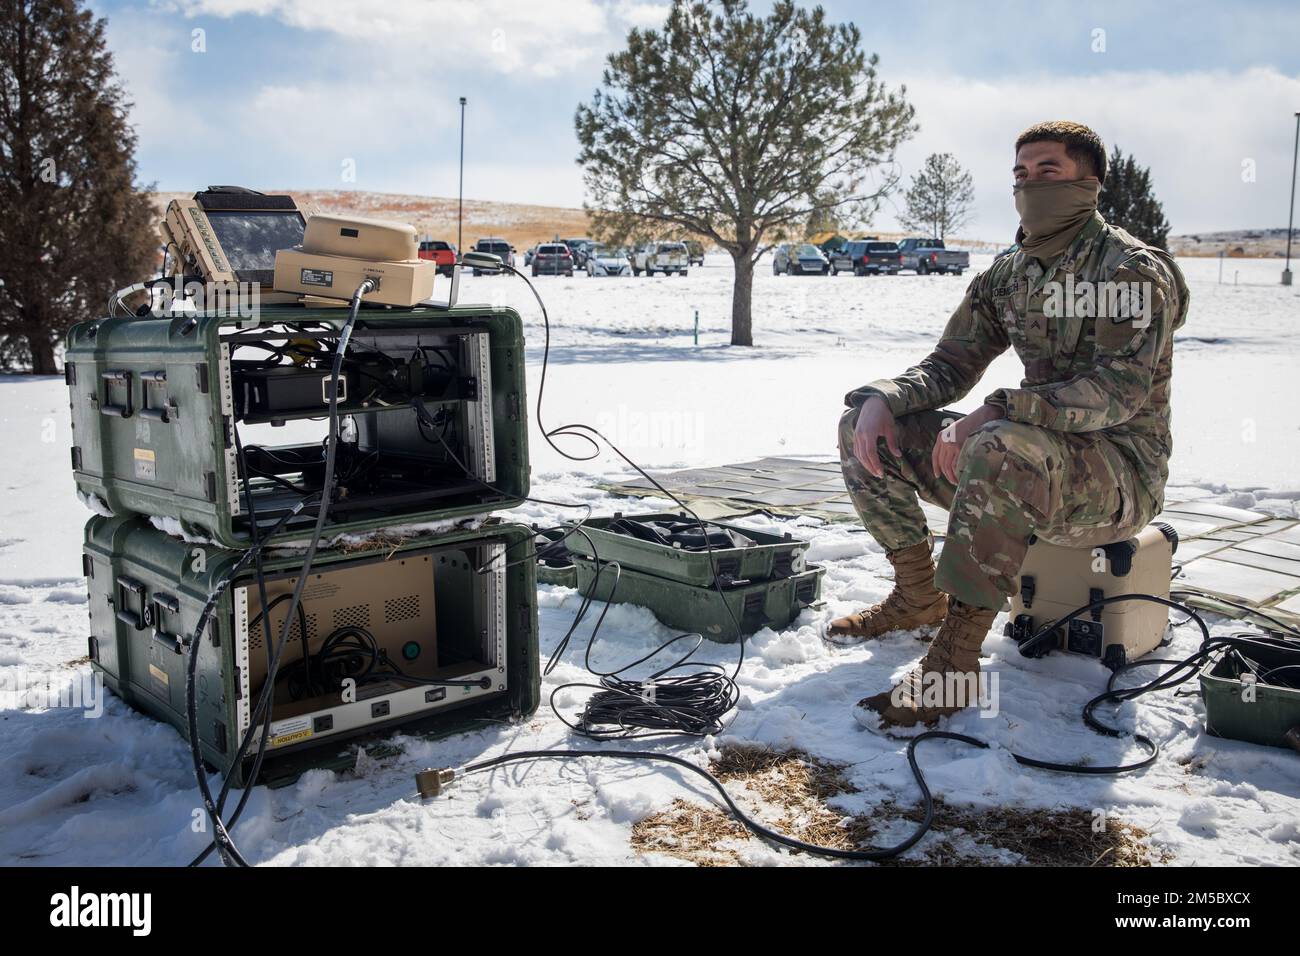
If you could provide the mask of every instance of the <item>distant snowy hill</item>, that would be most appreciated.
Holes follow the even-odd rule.
[[[1173,254],[1183,256],[1217,256],[1221,253],[1231,258],[1258,258],[1281,257],[1285,255],[1287,232],[1285,226],[1271,229],[1253,229],[1207,232],[1174,236],[1169,238],[1169,249]],[[1293,255],[1300,253],[1300,228],[1292,239]]]

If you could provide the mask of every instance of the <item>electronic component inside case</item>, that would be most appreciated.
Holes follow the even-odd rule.
[[[290,617],[277,672],[267,744],[268,763],[294,768],[293,754],[309,756],[312,764],[339,756],[346,738],[399,725],[430,731],[459,729],[470,718],[502,719],[533,712],[540,694],[536,628],[536,583],[532,562],[506,561],[507,551],[527,546],[534,533],[518,525],[498,525],[387,544],[379,551],[317,553],[298,611]],[[238,560],[240,552],[198,547],[205,559],[196,562],[194,544],[171,537],[141,518],[92,517],[87,525],[84,562],[90,593],[90,659],[108,687],[130,704],[187,732],[185,688],[188,654],[197,653],[197,706],[204,759],[224,772],[246,773],[232,762],[266,682],[269,656],[280,639],[302,559],[291,552],[265,558],[264,573],[270,611],[264,623],[257,577],[251,568],[238,575],[222,596],[197,649],[188,648],[204,604]],[[272,766],[265,776],[272,780],[286,771]]]
[[[335,351],[343,316],[340,310],[266,306],[255,321],[221,313],[172,318],[112,319],[81,323],[70,331],[66,370],[75,434],[72,458],[78,488],[119,514],[131,512],[178,519],[187,532],[236,549],[250,545],[252,513],[265,530],[322,484]],[[512,505],[529,490],[521,320],[513,310],[468,305],[454,309],[362,310],[341,363],[337,399],[339,426],[336,478],[327,526],[331,533],[466,515]],[[318,504],[311,500],[280,534],[281,541],[297,539],[314,524]]]

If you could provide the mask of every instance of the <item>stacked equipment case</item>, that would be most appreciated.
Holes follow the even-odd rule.
[[[236,756],[267,678],[272,648],[286,632],[275,678],[261,779],[276,783],[312,766],[351,759],[345,740],[400,726],[426,733],[459,729],[474,719],[522,718],[538,707],[536,571],[530,529],[484,518],[523,499],[529,483],[522,324],[514,310],[488,307],[360,309],[338,383],[339,441],[327,521],[294,619],[284,620],[319,510],[334,355],[346,310],[275,304],[248,318],[222,311],[158,318],[112,318],[80,323],[69,334],[66,367],[74,433],[72,463],[79,494],[99,513],[87,523],[83,558],[90,598],[92,666],[122,700],[187,732],[187,656],[196,653],[198,740],[205,762],[244,783],[257,744]],[[220,594],[196,648],[193,642],[204,605]],[[245,559],[255,539],[263,541],[260,572]]]

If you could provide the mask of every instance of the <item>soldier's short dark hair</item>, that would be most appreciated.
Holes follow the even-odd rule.
[[[1016,153],[1024,144],[1040,142],[1059,142],[1065,146],[1066,154],[1076,162],[1084,175],[1095,175],[1103,184],[1107,174],[1107,157],[1104,143],[1096,132],[1085,125],[1066,120],[1052,120],[1034,124],[1023,131],[1018,137],[1015,144]]]

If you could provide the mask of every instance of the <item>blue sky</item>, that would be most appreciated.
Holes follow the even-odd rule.
[[[91,6],[109,22],[109,43],[135,105],[140,178],[168,191],[188,191],[214,182],[261,188],[330,188],[455,195],[459,95],[468,96],[465,189],[467,197],[576,206],[584,199],[572,125],[573,111],[597,88],[605,55],[620,46],[629,27],[661,24],[667,4],[649,0],[97,0]],[[880,77],[891,85],[906,84],[922,129],[898,154],[906,178],[931,151],[950,150],[974,173],[978,203],[969,234],[1000,241],[1015,229],[1009,189],[1010,146],[1020,128],[1039,118],[1080,119],[1149,165],[1175,232],[1285,225],[1296,110],[1300,105],[1300,4],[972,2],[857,3],[834,0],[822,3],[831,19],[857,22],[867,50],[880,54]],[[880,229],[895,224],[888,206],[875,220]]]

